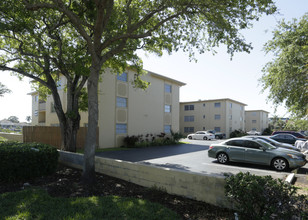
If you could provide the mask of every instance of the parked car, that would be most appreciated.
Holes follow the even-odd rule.
[[[298,138],[306,138],[307,140],[307,136],[304,135],[304,133],[292,131],[274,131],[272,134],[272,136],[278,134],[290,134]]]
[[[214,130],[209,130],[206,132],[211,133],[215,135],[215,139],[222,139],[226,137],[227,136],[223,133],[217,132]]]
[[[284,171],[288,169],[293,169],[304,166],[307,162],[304,154],[296,151],[283,148],[276,147],[260,139],[255,139],[247,138],[241,137],[243,138],[233,138],[225,141],[219,144],[212,144],[208,151],[208,157],[216,158],[219,163],[224,164],[228,163],[230,161],[264,165],[271,166],[278,171]]]
[[[251,138],[255,139],[255,138],[263,140],[271,144],[276,147],[280,147],[292,150],[299,151],[301,150],[296,147],[290,144],[279,142],[266,136],[246,136],[244,137]]]
[[[215,135],[207,132],[205,131],[197,131],[197,132],[193,134],[190,134],[186,137],[189,139],[193,139],[206,140],[210,140],[215,139]]]
[[[297,140],[301,140],[306,141],[306,139],[300,138],[298,138],[290,134],[275,134],[277,135],[270,136],[270,138],[275,140],[279,142],[286,143],[294,145]]]
[[[261,135],[261,133],[257,131],[253,130],[246,132],[247,134],[252,135]]]

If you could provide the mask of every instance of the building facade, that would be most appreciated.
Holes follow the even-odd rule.
[[[245,111],[245,124],[246,132],[251,131],[257,131],[262,133],[268,126],[269,124],[269,120],[268,118],[269,112],[262,110],[248,110],[250,111]]]
[[[205,130],[214,130],[217,132],[225,133],[227,138],[232,131],[240,129],[245,130],[245,108],[246,104],[227,98],[225,99],[205,100],[201,101],[189,102],[180,102],[180,131],[185,135],[198,131]]]
[[[98,123],[99,129],[99,148],[120,147],[123,143],[124,136],[154,134],[159,134],[162,132],[169,133],[172,131],[179,131],[179,99],[180,87],[186,84],[170,78],[151,72],[141,77],[144,80],[150,83],[149,87],[145,90],[134,87],[132,83],[136,73],[132,70],[128,70],[120,75],[114,74],[108,69],[103,74],[99,86],[99,119]],[[33,91],[32,96],[32,125],[55,126],[59,126],[59,122],[53,107],[53,100],[50,95],[45,102],[40,102],[37,93]],[[58,87],[64,109],[66,105],[66,94],[64,88],[66,83],[64,77],[60,79]],[[80,126],[87,126],[87,120],[88,116],[87,112],[82,112]]]

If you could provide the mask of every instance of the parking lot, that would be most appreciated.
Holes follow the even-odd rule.
[[[169,146],[151,147],[147,148],[126,150],[106,152],[97,153],[97,156],[99,156],[132,162],[157,166],[164,168],[168,168],[204,174],[224,175],[226,173],[230,173],[234,174],[240,172],[248,172],[259,175],[270,175],[276,178],[283,178],[291,172],[278,172],[269,167],[240,163],[230,163],[226,165],[219,164],[216,160],[207,156],[207,152],[211,143],[220,143],[222,140],[207,141],[199,140],[201,141],[184,139],[182,140],[186,144]],[[298,170],[299,175],[304,175],[308,174],[308,164]]]

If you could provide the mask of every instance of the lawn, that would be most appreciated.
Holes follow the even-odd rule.
[[[47,192],[41,189],[30,189],[21,191],[9,193],[0,194],[0,219],[49,219],[119,219],[162,219],[181,219],[176,213],[165,207],[159,204],[140,199],[132,198],[124,198],[116,196],[103,196],[81,197],[73,198],[53,197],[49,196]]]

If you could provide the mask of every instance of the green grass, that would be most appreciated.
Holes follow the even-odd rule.
[[[174,212],[161,205],[144,200],[132,198],[125,198],[114,196],[93,197],[71,198],[50,197],[44,190],[34,189],[28,189],[23,191],[0,194],[0,219],[14,220],[21,219],[42,219],[46,220],[51,219],[76,219],[80,220],[87,219],[91,220],[100,219],[129,219],[166,220],[180,219],[181,218]]]

